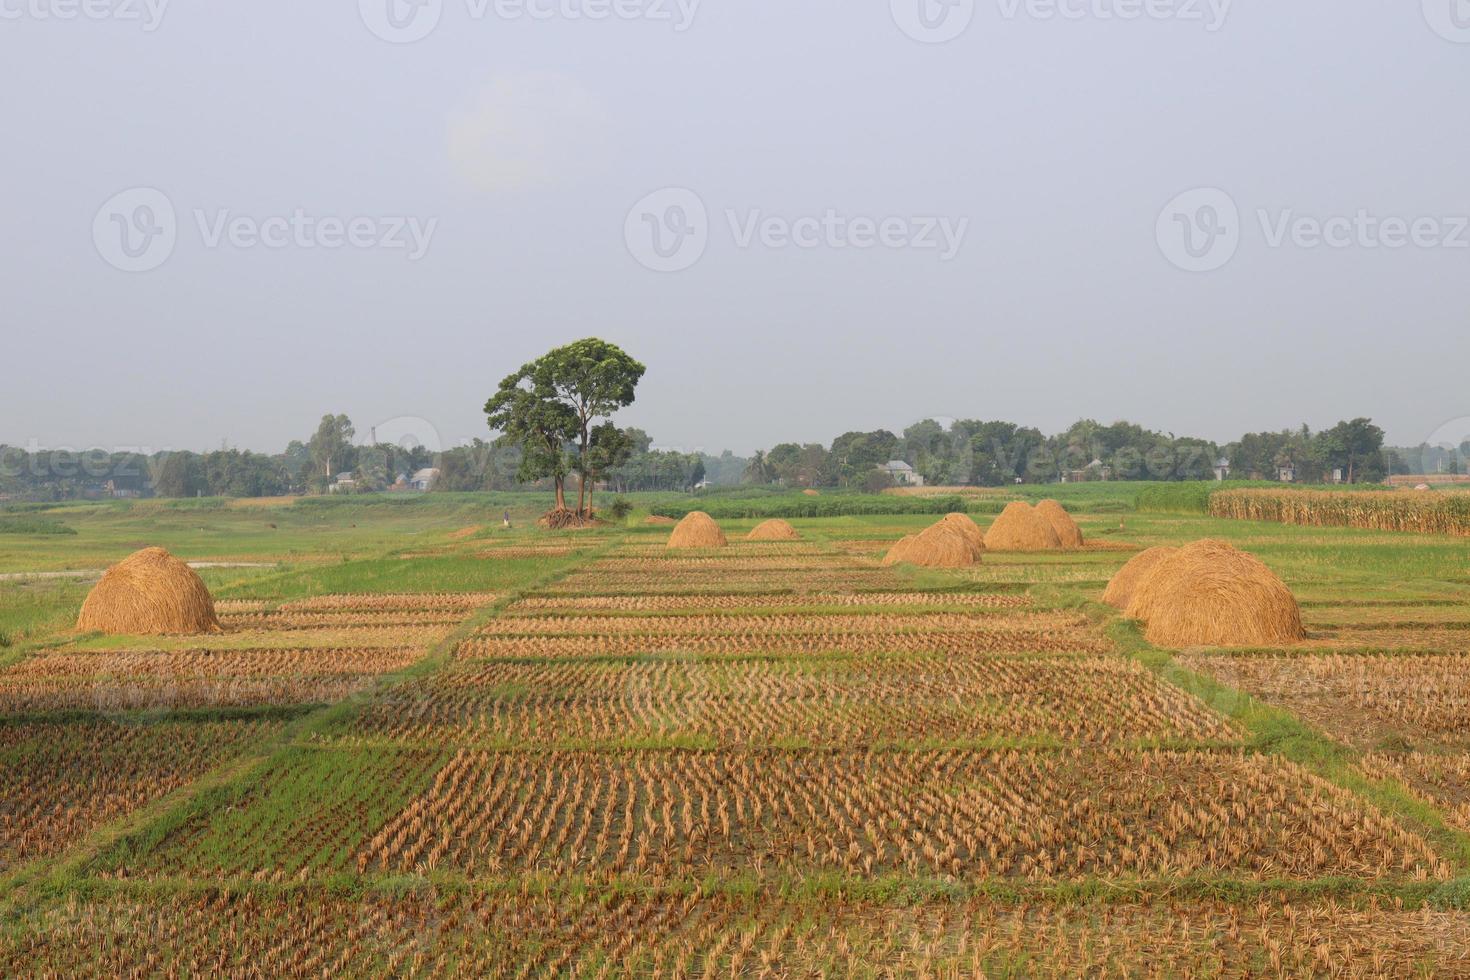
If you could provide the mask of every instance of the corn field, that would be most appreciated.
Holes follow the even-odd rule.
[[[1213,517],[1325,527],[1341,527],[1430,534],[1470,535],[1470,495],[1407,491],[1382,491],[1340,492],[1281,489],[1241,489],[1216,492],[1209,496],[1208,513]]]

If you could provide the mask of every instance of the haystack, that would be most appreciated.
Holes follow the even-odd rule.
[[[821,494],[818,490],[811,488],[807,488],[802,491],[803,495],[810,496],[818,496]]]
[[[1289,589],[1262,561],[1220,540],[1198,540],[1159,561],[1136,588],[1125,615],[1145,622],[1145,636],[1153,645],[1170,648],[1197,646],[1278,646],[1296,643],[1306,637],[1298,604]]]
[[[756,526],[747,536],[747,540],[762,541],[783,541],[800,540],[800,536],[793,526],[783,519],[770,519]]]
[[[1177,552],[1177,548],[1165,546],[1157,546],[1141,552],[1128,561],[1114,576],[1109,583],[1104,593],[1103,602],[1121,610],[1126,609],[1140,583],[1153,569],[1158,562]]]
[[[674,518],[661,515],[651,515],[645,519],[644,524],[649,525],[657,525],[668,526],[675,525],[679,522]]]
[[[950,524],[940,522],[915,535],[911,535],[902,539],[891,548],[882,561],[883,565],[906,563],[928,568],[960,568],[974,565],[978,557],[969,539],[960,531]]]
[[[138,551],[109,569],[84,601],[77,624],[79,630],[134,635],[194,634],[220,631],[212,598],[200,576],[164,549],[155,547]]]
[[[1071,516],[1059,502],[1049,499],[1040,502],[1035,508],[1036,512],[1050,523],[1057,534],[1063,548],[1082,548],[1084,543],[1082,532]]]
[[[987,550],[1006,551],[1035,551],[1060,549],[1062,545],[1056,531],[1050,522],[1024,501],[1016,501],[1007,505],[986,532],[984,542]]]
[[[952,528],[960,533],[970,544],[977,560],[986,549],[984,532],[967,514],[955,512],[947,515],[938,523]]]
[[[728,543],[725,535],[719,526],[706,512],[694,511],[685,516],[674,528],[668,542],[668,548],[689,548],[693,549],[726,547]]]

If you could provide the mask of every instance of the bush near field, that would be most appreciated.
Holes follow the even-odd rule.
[[[1385,490],[1374,492],[1289,489],[1236,489],[1217,492],[1208,497],[1208,514],[1215,517],[1274,522],[1307,526],[1338,527],[1434,534],[1470,535],[1470,495]]]

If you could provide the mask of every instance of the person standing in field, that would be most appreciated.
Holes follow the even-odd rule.
[[[510,511],[506,510],[503,515],[503,527],[507,529],[511,528],[511,524],[509,512]]]

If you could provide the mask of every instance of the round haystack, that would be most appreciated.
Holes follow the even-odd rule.
[[[109,569],[84,601],[77,624],[79,630],[132,635],[195,634],[220,631],[211,594],[197,573],[165,550],[155,547],[138,551]]]
[[[946,515],[938,524],[950,527],[959,532],[969,543],[977,560],[986,549],[984,532],[967,514],[955,512]]]
[[[1160,546],[1147,549],[1134,556],[1116,573],[1107,586],[1103,598],[1103,602],[1121,610],[1127,608],[1139,584],[1153,569],[1158,562],[1177,552],[1177,548],[1166,546]]]
[[[971,543],[964,534],[951,525],[940,522],[915,535],[906,536],[894,545],[881,561],[883,565],[906,563],[928,568],[959,568],[973,566],[978,559]]]
[[[1059,502],[1049,499],[1036,504],[1035,511],[1050,523],[1057,534],[1063,548],[1081,548],[1084,544],[1082,532],[1071,516]]]
[[[810,488],[807,488],[802,491],[803,494],[807,496],[819,496],[820,494],[818,490]]]
[[[793,526],[783,519],[770,519],[756,526],[747,536],[747,540],[762,541],[785,541],[800,540],[800,536]]]
[[[1223,541],[1206,539],[1186,546],[1155,564],[1137,587],[1125,615],[1145,622],[1145,637],[1154,645],[1167,648],[1183,648],[1193,646],[1278,646],[1296,643],[1306,637],[1298,604],[1289,589],[1263,562]]]
[[[1015,501],[1007,505],[986,532],[984,542],[987,550],[1004,551],[1035,551],[1060,549],[1062,545],[1056,531],[1050,522],[1024,501]]]
[[[668,548],[688,548],[692,549],[725,547],[728,543],[725,535],[718,524],[707,513],[700,511],[694,511],[685,516],[674,528],[668,542]]]

